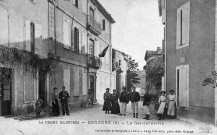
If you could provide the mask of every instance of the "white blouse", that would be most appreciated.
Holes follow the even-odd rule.
[[[175,99],[175,95],[168,95],[169,100],[172,101],[170,100],[175,101],[176,97]]]

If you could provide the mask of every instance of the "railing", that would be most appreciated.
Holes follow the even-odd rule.
[[[101,59],[98,57],[94,56],[90,54],[88,54],[88,58],[87,65],[92,68],[99,69],[102,65]]]
[[[102,31],[101,24],[99,23],[93,18],[89,15],[88,16],[88,20],[87,25],[89,29],[90,29],[97,34],[101,34]]]

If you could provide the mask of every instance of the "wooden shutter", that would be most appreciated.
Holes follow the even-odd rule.
[[[63,17],[63,41],[64,45],[69,46],[71,46],[71,33],[70,35],[71,31],[71,27],[70,29],[71,26],[70,23],[70,19],[69,21],[66,17]]]
[[[87,74],[88,73],[84,72],[82,74],[82,93],[83,95],[87,95]]]
[[[75,47],[75,51],[78,52],[79,52],[79,29],[75,27],[74,30],[74,40],[75,44],[74,42]]]
[[[190,17],[189,19],[190,15],[190,2],[189,2],[183,5],[183,33],[182,31],[183,35],[183,44],[188,44],[189,42],[189,23]]]
[[[76,68],[74,68],[74,74],[75,72],[74,77],[74,96],[79,96],[79,91],[80,93],[79,88],[80,85],[79,82],[80,84],[79,79],[79,70]]]
[[[182,107],[187,107],[187,69],[183,67],[181,69],[180,67],[179,74],[179,106]]]
[[[34,53],[35,51],[35,25],[32,21],[30,24],[30,28],[31,32],[30,33],[31,35],[30,40],[31,48],[31,52]]]
[[[64,70],[64,82],[65,90],[68,91],[68,92],[70,96],[70,67],[65,67]]]
[[[6,45],[7,47],[8,43],[8,13],[6,9],[0,7],[0,45]]]
[[[181,43],[181,8],[177,9],[177,22],[176,35],[176,44],[178,47]]]
[[[40,24],[35,24],[35,54],[37,54],[41,55],[42,53],[42,46],[43,48],[42,44],[43,46],[42,37],[42,25]]]
[[[75,51],[74,36],[74,28],[72,26],[71,31],[71,46],[73,51]]]
[[[27,51],[31,51],[30,41],[31,35],[30,24],[30,20],[26,20],[25,23],[25,47]]]

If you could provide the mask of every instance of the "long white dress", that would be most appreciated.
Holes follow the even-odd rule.
[[[163,114],[164,112],[165,107],[166,103],[166,97],[161,95],[159,98],[158,103],[159,101],[160,105],[157,113],[159,114]]]
[[[175,95],[168,95],[169,102],[168,107],[167,115],[174,116],[175,116],[175,97],[176,99]]]

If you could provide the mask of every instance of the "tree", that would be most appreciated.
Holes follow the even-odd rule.
[[[131,55],[128,59],[128,63],[127,78],[127,91],[131,91],[131,90],[130,88],[135,84],[141,83],[139,82],[140,78],[139,80],[138,75],[136,72],[138,71],[137,66],[138,68],[138,62],[135,62],[135,59],[132,59]]]
[[[153,86],[157,89],[160,89],[162,84],[161,83],[161,79],[164,75],[164,65],[163,58],[161,57],[157,57],[153,59],[148,62],[146,66],[146,77],[147,79],[152,85]]]

